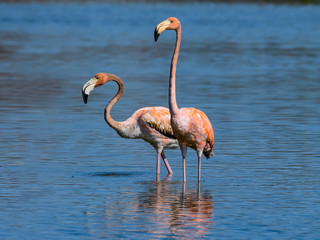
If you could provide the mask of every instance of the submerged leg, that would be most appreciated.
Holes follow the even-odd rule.
[[[180,147],[183,159],[183,182],[186,182],[186,163],[185,159],[187,150],[187,147],[183,145],[180,145]]]
[[[173,172],[169,164],[169,162],[168,162],[164,153],[164,151],[162,151],[161,155],[164,163],[167,169],[168,173],[168,175],[171,175]]]
[[[200,181],[198,181],[198,185],[197,194],[197,201],[200,201]]]

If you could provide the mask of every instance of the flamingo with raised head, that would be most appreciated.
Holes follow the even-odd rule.
[[[173,173],[164,153],[163,148],[176,148],[179,146],[177,140],[173,134],[170,122],[170,113],[168,109],[163,107],[145,107],[138,110],[129,118],[127,120],[120,122],[114,120],[110,114],[111,109],[114,105],[121,97],[124,91],[124,84],[122,80],[115,75],[107,73],[98,73],[85,84],[82,89],[82,94],[84,103],[87,103],[88,96],[93,89],[102,85],[110,81],[115,81],[118,85],[119,88],[117,94],[110,100],[105,109],[105,120],[121,137],[125,138],[142,139],[151,144],[157,150],[157,162],[156,166],[157,180],[159,180],[160,168],[160,156],[161,156],[166,167],[169,175]]]
[[[185,158],[188,146],[196,151],[198,156],[198,180],[200,183],[201,175],[201,160],[202,152],[206,158],[213,156],[214,132],[210,121],[206,115],[200,110],[193,108],[178,108],[176,98],[176,67],[180,48],[181,38],[181,25],[179,20],[175,17],[171,17],[157,25],[155,29],[154,36],[156,42],[161,33],[166,30],[176,30],[176,40],[175,47],[171,62],[169,85],[169,108],[171,116],[171,124],[174,136],[177,138],[181,149],[183,160],[183,181],[186,182],[186,173]]]

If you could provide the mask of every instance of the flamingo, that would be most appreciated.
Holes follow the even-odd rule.
[[[178,108],[176,97],[176,67],[180,48],[181,36],[181,25],[179,20],[175,17],[171,17],[166,20],[158,24],[153,35],[156,42],[161,33],[166,30],[176,30],[176,40],[175,47],[171,62],[169,85],[169,108],[171,116],[171,124],[174,136],[177,138],[181,150],[183,161],[183,181],[186,182],[186,173],[185,158],[188,146],[189,147],[196,150],[198,158],[198,182],[200,182],[201,174],[201,160],[202,152],[206,158],[213,156],[214,132],[210,121],[206,115],[200,110],[193,108]]]
[[[142,139],[151,144],[157,150],[157,163],[156,168],[157,180],[159,179],[160,171],[160,156],[161,156],[166,167],[169,175],[173,173],[165,155],[163,149],[166,148],[176,148],[179,146],[176,138],[174,137],[170,123],[170,114],[168,109],[163,107],[145,107],[138,110],[129,118],[127,120],[120,122],[114,120],[110,114],[111,109],[114,105],[121,97],[124,91],[124,84],[122,80],[115,75],[107,73],[98,73],[93,77],[83,86],[82,91],[83,100],[86,105],[88,97],[93,89],[102,85],[110,81],[115,81],[118,85],[119,88],[117,93],[106,106],[105,111],[105,120],[122,138]]]

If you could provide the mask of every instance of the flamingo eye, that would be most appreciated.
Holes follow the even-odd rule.
[[[95,77],[98,81],[99,77],[98,76]]]

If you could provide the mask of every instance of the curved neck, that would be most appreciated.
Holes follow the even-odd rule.
[[[176,100],[176,69],[179,52],[180,48],[181,36],[181,27],[179,26],[180,27],[176,29],[176,42],[174,52],[172,58],[170,71],[169,90],[169,104],[170,114],[173,115],[177,114],[178,112],[178,108]]]
[[[124,89],[124,85],[121,79],[118,77],[112,74],[108,74],[109,81],[115,81],[118,85],[119,88],[117,93],[110,101],[107,105],[105,109],[105,120],[109,125],[111,127],[116,130],[116,131],[121,130],[121,123],[116,121],[111,117],[110,113],[111,109],[114,105],[121,97],[123,95]]]

